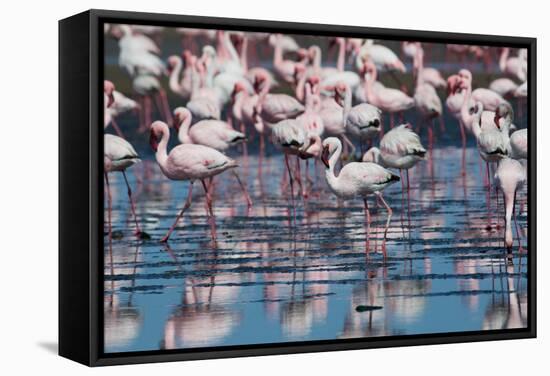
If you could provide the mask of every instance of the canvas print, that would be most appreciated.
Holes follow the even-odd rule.
[[[527,169],[528,161],[527,50],[522,48],[421,42],[413,40],[385,40],[108,23],[103,24],[103,137],[104,218],[102,343],[104,354],[314,341],[519,329],[528,327],[528,228]]]

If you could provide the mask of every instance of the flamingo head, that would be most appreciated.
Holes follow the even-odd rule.
[[[461,81],[461,86],[462,88],[466,87],[472,83],[472,74],[469,70],[465,69],[461,69],[460,71],[459,69],[458,75]]]
[[[336,102],[342,106],[346,96],[347,89],[347,85],[343,82],[338,82],[334,87],[334,91],[335,95],[334,97]]]
[[[177,107],[173,112],[173,124],[172,124],[176,131],[179,132],[179,130],[182,124],[190,115],[190,113],[188,109],[184,107]]]
[[[232,100],[234,101],[237,95],[242,92],[246,92],[246,88],[244,84],[241,82],[236,82],[233,89],[231,96]]]
[[[319,86],[320,80],[319,76],[315,75],[311,75],[311,76],[307,78],[306,83],[310,86],[312,93],[316,93]]]
[[[307,49],[303,48],[299,48],[296,52],[298,59],[299,60],[301,61],[307,59],[305,58],[309,58],[309,53]]]
[[[340,142],[337,138],[333,137],[329,137],[323,141],[322,146],[321,156],[321,160],[326,167],[326,168],[330,168],[329,158],[336,149],[337,148],[337,144]]]
[[[377,70],[375,65],[368,57],[363,57],[364,64],[363,67],[364,73],[367,77],[372,78],[376,77]]]
[[[448,95],[455,94],[456,92],[459,88],[460,78],[457,74],[453,74],[447,78],[447,91]]]
[[[500,103],[495,112],[494,121],[494,122],[498,129],[501,129],[500,123],[500,119],[503,118],[507,118],[511,120],[513,116],[513,110],[509,104],[505,103]]]
[[[175,55],[171,55],[167,60],[167,68],[169,73],[171,73],[174,69],[178,63],[179,59],[179,57]]]
[[[113,94],[115,89],[115,85],[110,81],[108,80],[104,80],[104,90],[105,96],[106,94],[108,98],[107,105],[108,108],[111,107],[114,102],[114,96]]]
[[[159,141],[162,137],[162,135],[166,132],[168,132],[168,127],[165,122],[160,121],[156,121],[151,124],[150,131],[150,138],[149,140],[151,148],[157,153]]]

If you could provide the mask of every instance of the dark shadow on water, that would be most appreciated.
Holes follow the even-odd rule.
[[[58,354],[58,343],[56,342],[40,342],[36,344],[40,347],[46,351],[56,355]]]

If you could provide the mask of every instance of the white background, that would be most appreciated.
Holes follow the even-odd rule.
[[[549,224],[544,214],[549,204],[545,189],[550,148],[545,146],[550,142],[548,118],[545,110],[548,106],[548,38],[550,34],[550,21],[542,1],[426,1],[412,0],[358,1],[338,0],[334,1],[262,0],[258,1],[230,0],[171,1],[119,0],[73,1],[63,5],[53,1],[6,0],[2,2],[1,18],[0,121],[0,209],[2,245],[0,249],[0,374],[47,374],[61,375],[99,374],[108,375],[173,374],[202,375],[271,375],[318,374],[322,375],[393,374],[451,375],[496,374],[503,375],[540,374],[548,369],[549,343],[548,299],[549,280],[546,232]],[[340,24],[538,37],[538,136],[540,151],[537,159],[539,195],[537,204],[539,215],[538,271],[539,339],[527,340],[324,353],[117,367],[90,369],[55,355],[57,336],[57,20],[92,7],[96,8]]]

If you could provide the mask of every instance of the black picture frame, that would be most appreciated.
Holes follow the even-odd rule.
[[[537,57],[535,38],[360,27],[191,16],[99,10],[90,10],[59,21],[59,242],[59,355],[89,366],[266,355],[421,345],[528,338],[536,338],[536,65]],[[528,327],[523,329],[497,330],[316,341],[221,347],[106,354],[102,352],[103,272],[102,243],[103,200],[102,159],[103,128],[100,124],[104,98],[100,94],[103,78],[103,22],[221,29],[353,37],[393,40],[416,40],[422,42],[465,43],[475,45],[519,47],[528,49],[528,122],[529,126],[528,195],[529,204],[528,221],[529,254],[528,283]]]

